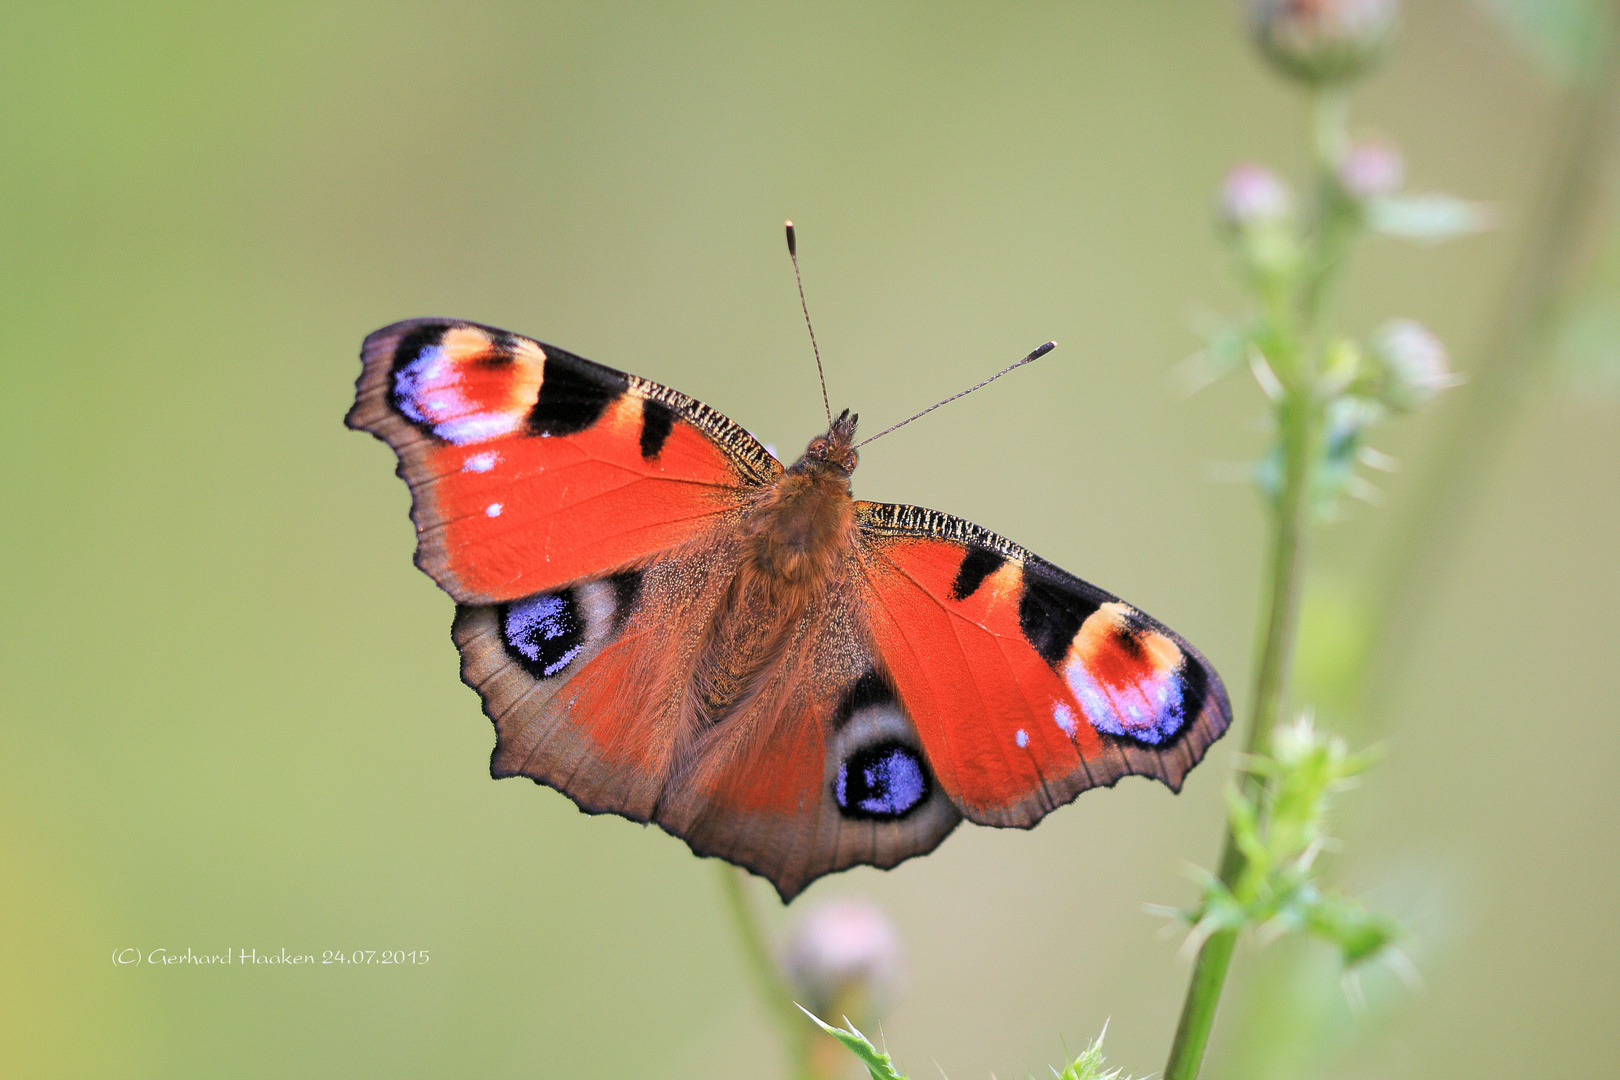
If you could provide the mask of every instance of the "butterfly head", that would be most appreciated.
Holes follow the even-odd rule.
[[[804,454],[792,467],[792,471],[803,472],[836,470],[847,476],[853,473],[858,463],[858,454],[854,448],[854,437],[859,416],[845,409],[834,419],[829,431],[811,441]]]

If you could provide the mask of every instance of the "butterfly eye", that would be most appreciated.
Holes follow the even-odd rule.
[[[806,452],[818,458],[825,458],[828,447],[826,439],[818,438],[811,442]]]
[[[852,450],[845,458],[842,464],[843,469],[847,472],[854,472],[858,463],[858,454]]]

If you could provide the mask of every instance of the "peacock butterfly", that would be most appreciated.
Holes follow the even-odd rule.
[[[515,334],[460,320],[415,319],[380,329],[365,340],[355,402],[346,422],[389,443],[412,494],[418,565],[457,601],[453,630],[465,682],[478,692],[497,732],[491,775],[527,777],[567,794],[583,810],[656,823],[691,846],[767,877],[787,902],[819,876],[862,863],[886,868],[935,848],[963,817],[981,825],[1027,828],[1086,789],[1138,773],[1175,789],[1231,720],[1227,694],[1214,668],[1181,637],[1129,605],[980,526],[930,509],[853,500],[856,417],[846,410],[787,468],[742,427],[685,394]]]

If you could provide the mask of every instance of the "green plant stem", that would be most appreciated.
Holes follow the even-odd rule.
[[[1264,750],[1265,739],[1285,708],[1297,634],[1305,563],[1305,549],[1313,478],[1320,452],[1322,419],[1320,406],[1314,399],[1314,387],[1306,386],[1290,393],[1279,408],[1284,456],[1284,481],[1275,510],[1269,565],[1268,598],[1262,646],[1256,673],[1251,723],[1245,742],[1246,755]]]
[[[1270,558],[1269,591],[1250,722],[1244,749],[1247,756],[1260,750],[1285,705],[1299,614],[1312,477],[1320,438],[1320,412],[1308,392],[1291,394],[1282,404],[1284,464],[1284,483],[1275,509]],[[1164,1075],[1165,1080],[1194,1080],[1199,1072],[1237,935],[1235,929],[1212,933],[1199,952]],[[1246,863],[1227,828],[1218,875],[1229,888],[1236,885]]]
[[[1343,160],[1349,149],[1348,120],[1350,96],[1347,88],[1341,87],[1320,87],[1310,97],[1312,146],[1316,163],[1320,168],[1332,169]]]
[[[1360,723],[1362,738],[1379,736],[1389,722],[1389,695],[1374,692],[1398,680],[1414,653],[1413,646],[1445,573],[1447,555],[1456,550],[1505,443],[1501,435],[1513,422],[1549,353],[1548,335],[1579,279],[1580,268],[1611,211],[1604,196],[1605,164],[1612,161],[1620,128],[1620,2],[1609,2],[1601,54],[1588,82],[1572,86],[1551,143],[1550,160],[1504,292],[1496,306],[1493,327],[1469,371],[1470,383],[1457,392],[1457,411],[1413,497],[1408,498],[1392,523],[1392,534],[1359,591],[1369,597],[1366,633],[1374,645],[1363,652],[1349,681],[1356,696],[1347,719]],[[1236,1057],[1250,1076],[1308,1073],[1325,1057],[1328,1027],[1322,1003],[1292,997],[1303,959],[1296,954],[1279,958],[1242,1009],[1270,1017],[1264,1039],[1251,1032]],[[1280,1049],[1274,1030],[1287,1029],[1292,1050]],[[1296,1048],[1315,1044],[1310,1055]]]
[[[1321,452],[1323,412],[1315,374],[1321,345],[1315,339],[1324,288],[1340,256],[1345,240],[1334,219],[1336,209],[1331,199],[1332,173],[1346,148],[1346,97],[1341,90],[1318,91],[1311,103],[1311,119],[1320,193],[1312,268],[1300,289],[1296,332],[1278,335],[1278,346],[1288,355],[1273,359],[1285,388],[1277,413],[1283,469],[1282,485],[1273,507],[1266,603],[1249,725],[1244,744],[1245,757],[1261,751],[1286,705],[1299,619],[1314,476]],[[1210,935],[1199,951],[1165,1071],[1163,1080],[1194,1080],[1199,1073],[1237,936],[1237,930],[1222,930]],[[1237,885],[1246,865],[1227,826],[1219,866],[1219,878],[1229,889]],[[1254,779],[1245,772],[1239,781],[1249,789]]]
[[[778,1027],[790,1059],[790,1075],[802,1080],[814,1076],[809,1059],[809,1025],[793,1005],[793,996],[771,955],[757,910],[748,893],[748,878],[746,872],[725,862],[717,862],[721,888],[756,989],[762,1002]]]

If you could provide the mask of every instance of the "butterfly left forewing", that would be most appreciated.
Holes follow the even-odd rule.
[[[530,595],[652,557],[735,521],[751,495],[781,473],[781,466],[751,435],[709,407],[676,391],[525,337],[462,320],[417,319],[388,326],[365,339],[355,402],[346,422],[387,441],[399,456],[399,472],[411,488],[420,567],[461,603],[494,603]]]
[[[1178,791],[1185,775],[1230,722],[1230,708],[1222,681],[1205,659],[1179,636],[1137,610],[994,534],[961,519],[917,507],[857,503],[872,637],[913,721],[939,781],[965,816],[978,823],[1027,827],[1090,786],[1112,784],[1127,773],[1153,776]]]

